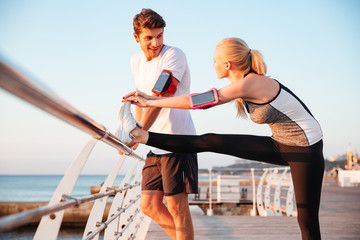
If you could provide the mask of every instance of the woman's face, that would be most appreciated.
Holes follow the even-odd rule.
[[[222,79],[222,78],[226,78],[228,75],[228,70],[226,67],[226,61],[224,57],[223,51],[218,47],[216,47],[214,54],[214,61],[213,66],[215,69],[217,76],[217,78]]]

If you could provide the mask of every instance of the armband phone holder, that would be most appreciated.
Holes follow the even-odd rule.
[[[191,109],[204,109],[209,108],[213,106],[219,102],[217,90],[216,88],[213,88],[208,91],[203,93],[197,93],[191,94],[189,95],[190,101]]]
[[[173,77],[171,72],[167,70],[163,70],[160,75],[152,90],[152,92],[156,94],[157,95],[162,95],[167,92],[173,93],[174,95],[177,89],[177,88],[173,82]]]

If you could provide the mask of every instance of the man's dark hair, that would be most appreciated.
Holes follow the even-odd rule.
[[[134,17],[133,22],[134,32],[138,35],[140,34],[143,28],[153,29],[158,28],[163,28],[167,25],[166,24],[163,18],[157,13],[151,9],[142,9],[142,11]]]

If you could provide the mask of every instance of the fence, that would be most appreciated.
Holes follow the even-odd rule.
[[[47,206],[0,218],[0,232],[4,232],[29,223],[36,217],[42,217],[33,239],[57,239],[65,209],[78,206],[86,202],[95,201],[84,231],[83,239],[98,239],[100,233],[104,232],[104,239],[134,239],[144,239],[151,220],[140,212],[140,192],[141,170],[145,160],[121,142],[103,126],[99,124],[47,89],[35,83],[28,77],[11,67],[1,60],[0,65],[0,87],[9,92],[83,131],[91,136],[89,141],[67,170]],[[126,153],[120,157],[108,176],[99,193],[76,198],[72,197],[71,194],[78,178],[90,154],[98,141],[102,141],[116,149]],[[127,157],[130,157],[135,160],[130,171],[126,175],[121,184],[113,189],[114,181]],[[106,221],[102,223],[107,198],[111,195],[115,195]]]
[[[338,169],[338,185],[342,187],[350,187],[359,186],[360,182],[360,170],[346,170]]]
[[[209,206],[207,211],[207,215],[213,215],[213,205],[216,203],[235,203],[252,204],[252,208],[249,215],[254,216],[258,215],[263,216],[296,216],[297,214],[292,181],[289,167],[278,167],[274,168],[217,168],[209,169],[209,173],[204,173],[201,175],[210,177],[208,181],[199,182],[199,192],[190,200],[193,205],[202,202],[208,202]]]

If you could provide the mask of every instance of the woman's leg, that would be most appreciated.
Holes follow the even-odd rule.
[[[322,183],[324,168],[324,160],[322,150],[323,145],[322,141],[310,147],[293,147],[280,144],[274,141],[269,137],[265,137],[246,135],[237,135],[207,134],[198,136],[186,135],[173,135],[153,133],[149,132],[149,137],[146,144],[174,152],[212,152],[230,155],[237,157],[281,165],[290,165],[296,197],[299,224],[302,234],[302,239],[321,239],[318,214],[319,210]]]
[[[299,147],[290,147],[279,144],[279,148],[282,153],[283,158],[289,163],[291,170],[297,206],[298,221],[302,234],[302,240],[315,239],[321,239],[319,220],[319,209],[324,169],[324,160],[322,152],[322,141],[312,146],[303,148]]]
[[[248,135],[222,134],[218,134],[190,135],[182,135],[162,134],[149,132],[148,142],[145,144],[173,152],[188,153],[211,152],[229,155],[242,158],[264,162],[280,165],[289,165],[284,161],[282,160],[277,148],[272,138],[268,137]]]

